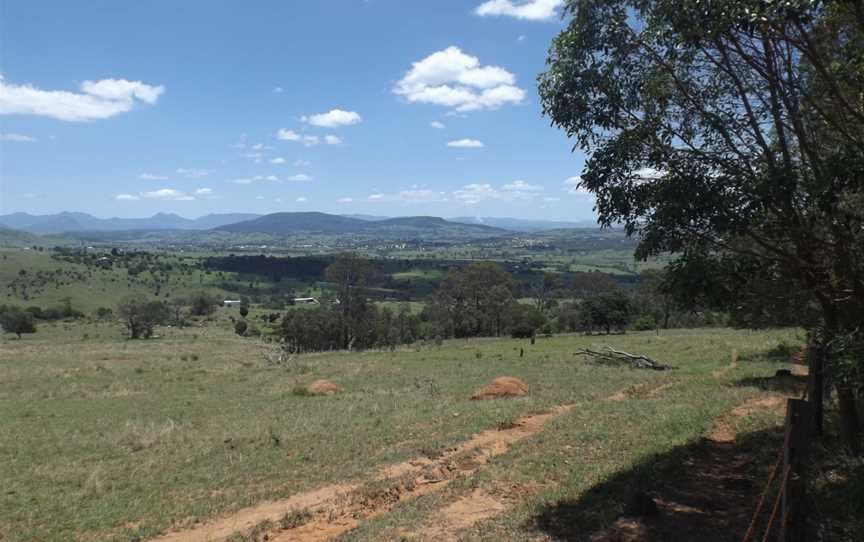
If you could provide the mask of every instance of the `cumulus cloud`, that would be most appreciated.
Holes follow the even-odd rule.
[[[13,133],[0,133],[0,141],[9,142],[36,142],[35,138],[26,135]]]
[[[139,196],[131,194],[117,194],[114,199],[120,201],[131,201],[140,200]]]
[[[557,9],[563,4],[563,0],[525,0],[521,1],[505,0],[488,0],[476,8],[475,13],[481,16],[507,16],[525,20],[538,21],[545,21],[552,20],[557,14]]]
[[[357,124],[362,122],[362,117],[357,113],[353,111],[347,111],[339,109],[333,109],[327,113],[315,114],[301,117],[301,120],[308,124],[319,127],[332,128]]]
[[[184,177],[189,178],[200,178],[205,177],[210,174],[208,170],[197,168],[177,168],[176,173]]]
[[[430,126],[436,129],[445,129],[446,125],[438,121],[434,121],[430,123]]]
[[[448,147],[457,148],[481,148],[485,146],[481,141],[472,139],[462,139],[448,142],[447,145]]]
[[[273,164],[279,165],[287,163],[285,159],[281,157],[277,157],[272,159],[269,161],[272,165]]]
[[[302,135],[287,129],[279,129],[276,135],[277,139],[284,141],[289,141],[300,142],[307,146],[316,146],[321,144],[330,145],[337,145],[342,143],[342,140],[338,137],[334,135],[327,135],[323,137],[320,137],[316,135]]]
[[[148,199],[164,200],[183,201],[190,201],[195,199],[194,197],[181,191],[170,188],[164,188],[159,190],[143,192],[139,196]]]
[[[475,204],[485,200],[501,198],[501,194],[490,184],[473,183],[462,187],[462,188],[453,192],[453,197],[457,200],[467,204]]]
[[[310,176],[305,174],[300,173],[286,178],[287,181],[302,182],[310,181],[314,179]]]
[[[194,194],[198,196],[208,196],[213,194],[213,190],[210,188],[199,188],[195,190]]]
[[[0,114],[19,114],[45,116],[65,121],[87,121],[107,118],[130,111],[136,103],[155,104],[164,90],[164,86],[155,86],[146,84],[140,81],[130,81],[123,79],[105,79],[97,81],[84,81],[80,86],[81,93],[58,90],[43,90],[30,85],[8,84],[0,74]]]
[[[291,130],[285,129],[279,129],[276,135],[277,139],[285,141],[299,141],[301,138],[301,136],[295,132]]]
[[[342,197],[337,200],[338,203],[351,203],[355,200],[353,198],[349,197]]]
[[[141,173],[138,177],[139,179],[144,180],[167,180],[167,177],[162,175],[148,173],[144,172],[146,173]]]
[[[279,182],[279,178],[274,175],[255,175],[257,176],[242,178],[234,179],[228,182],[236,184],[247,185],[252,184],[258,182]]]
[[[579,176],[574,176],[564,180],[565,191],[572,195],[584,197],[590,197],[591,193],[587,189],[582,186],[582,178]]]
[[[297,198],[296,197],[296,202],[299,203],[303,203],[307,202],[307,198],[302,196]]]
[[[543,186],[539,185],[533,184],[528,183],[522,180],[516,180],[512,182],[504,185],[501,189],[512,192],[539,192],[543,191]]]
[[[469,111],[485,109],[495,109],[503,105],[520,103],[524,99],[525,91],[515,86],[515,76],[503,68],[495,66],[481,66],[478,58],[465,54],[457,47],[453,46],[437,52],[413,64],[411,69],[396,83],[393,92],[413,103],[429,103],[452,108],[458,111]]]

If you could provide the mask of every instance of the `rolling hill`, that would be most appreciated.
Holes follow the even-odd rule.
[[[507,230],[479,224],[464,224],[448,221],[438,217],[421,216],[393,218],[380,220],[368,220],[317,212],[286,212],[266,215],[255,219],[219,227],[215,230],[237,233],[254,233],[287,234],[302,232],[313,232],[374,235],[379,234],[414,236],[430,234],[446,236],[473,237],[492,237],[510,234]]]

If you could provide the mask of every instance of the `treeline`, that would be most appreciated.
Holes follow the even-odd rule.
[[[562,332],[623,333],[630,329],[645,330],[663,327],[721,325],[727,322],[723,314],[677,305],[661,272],[647,273],[638,288],[624,289],[609,280],[591,276],[591,283],[578,282],[579,289],[573,289],[573,283],[553,274],[544,274],[532,285],[530,297],[519,299],[521,291],[512,275],[493,262],[474,262],[463,268],[451,269],[419,313],[412,312],[409,303],[400,304],[396,310],[376,305],[369,299],[367,286],[376,272],[372,262],[353,255],[338,257],[325,270],[325,277],[334,289],[332,302],[318,307],[287,311],[276,333],[288,351],[294,352],[391,347],[421,340],[428,341],[485,336],[506,336],[528,338]]]

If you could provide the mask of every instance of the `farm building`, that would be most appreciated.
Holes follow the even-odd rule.
[[[223,302],[223,306],[227,308],[238,307],[242,304],[241,300],[224,300]]]

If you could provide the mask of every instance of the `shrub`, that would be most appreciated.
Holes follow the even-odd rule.
[[[17,307],[9,306],[0,306],[0,327],[7,332],[16,334],[20,340],[22,334],[29,333],[36,333],[36,327],[32,314]]]
[[[247,322],[244,320],[238,320],[234,326],[234,330],[237,335],[243,336],[247,333],[248,326]]]
[[[656,329],[657,324],[653,316],[643,316],[635,320],[632,325],[633,329],[637,331],[646,331]]]
[[[162,302],[148,299],[139,295],[134,295],[126,298],[117,305],[117,314],[123,321],[128,330],[130,339],[136,339],[149,338],[152,334],[155,326],[163,324],[170,319],[170,309]]]

